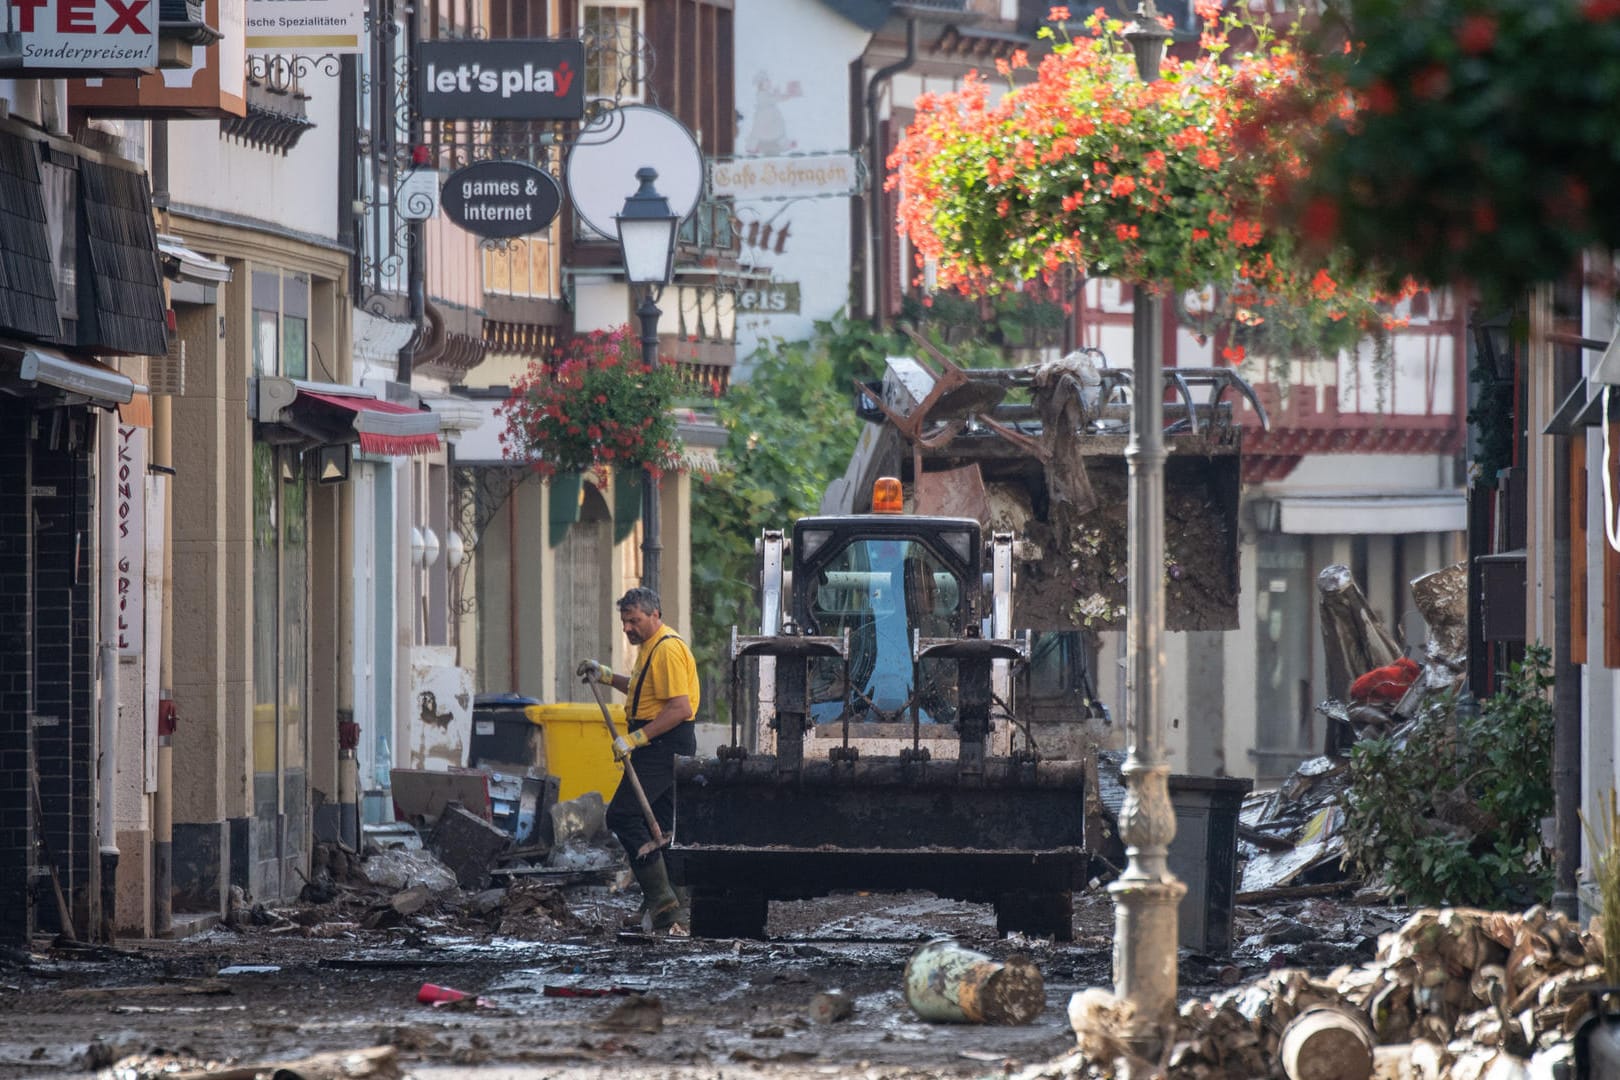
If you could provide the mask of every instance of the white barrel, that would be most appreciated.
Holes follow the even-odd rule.
[[[1014,957],[1003,963],[961,946],[951,939],[935,939],[918,950],[909,958],[905,972],[906,1001],[921,1019],[937,1022],[1019,1025],[1031,1022],[1045,1007],[1044,983],[1038,969],[1024,957]]]

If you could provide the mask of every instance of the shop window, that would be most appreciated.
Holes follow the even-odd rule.
[[[73,161],[56,156],[40,163],[40,177],[55,279],[57,316],[68,326],[74,325],[78,319],[77,260],[77,170]]]
[[[253,647],[253,755],[255,772],[271,773],[287,767],[303,767],[308,638],[307,624],[308,557],[307,484],[301,456],[291,449],[254,442],[252,637]]]
[[[1263,776],[1284,775],[1313,747],[1311,685],[1315,590],[1308,567],[1308,537],[1277,533],[1261,533],[1257,546],[1256,619],[1256,736],[1259,773]]]
[[[643,4],[638,0],[616,3],[583,3],[581,14],[581,23],[587,47],[585,92],[588,97],[612,99],[621,102],[640,102],[644,96],[641,53],[645,25]]]
[[[310,280],[308,275],[285,272],[273,269],[258,269],[252,273],[252,338],[254,369],[257,375],[307,379],[309,372],[309,342]]]

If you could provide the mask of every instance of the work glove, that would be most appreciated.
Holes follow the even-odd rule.
[[[639,729],[630,732],[625,736],[616,736],[613,741],[613,750],[615,761],[622,761],[629,757],[633,750],[648,745],[649,739],[643,730]]]
[[[593,659],[587,659],[580,662],[576,669],[576,675],[586,682],[595,681],[605,685],[611,686],[614,678],[614,673],[611,668]]]

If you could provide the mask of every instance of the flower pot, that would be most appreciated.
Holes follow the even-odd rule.
[[[564,539],[570,526],[579,520],[583,475],[577,472],[559,473],[552,477],[549,483],[548,505],[550,526],[549,541],[551,546],[556,546]]]
[[[630,535],[640,517],[643,482],[643,470],[635,467],[619,467],[614,470],[613,498],[614,544],[620,543]]]

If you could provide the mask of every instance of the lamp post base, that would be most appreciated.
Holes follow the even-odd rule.
[[[1135,1006],[1125,1039],[1138,1055],[1155,1061],[1176,1011],[1178,906],[1188,887],[1178,881],[1132,881],[1121,878],[1108,887],[1116,902],[1114,969],[1116,973],[1115,998]]]
[[[1168,848],[1175,835],[1174,809],[1168,786],[1169,764],[1143,761],[1132,755],[1124,769],[1127,791],[1120,815],[1121,835],[1127,846],[1127,866],[1108,889],[1115,900],[1116,921],[1114,953],[1115,997],[1131,1007],[1125,1039],[1139,1056],[1155,1061],[1176,1014],[1178,978],[1179,906],[1188,889],[1168,868]]]

